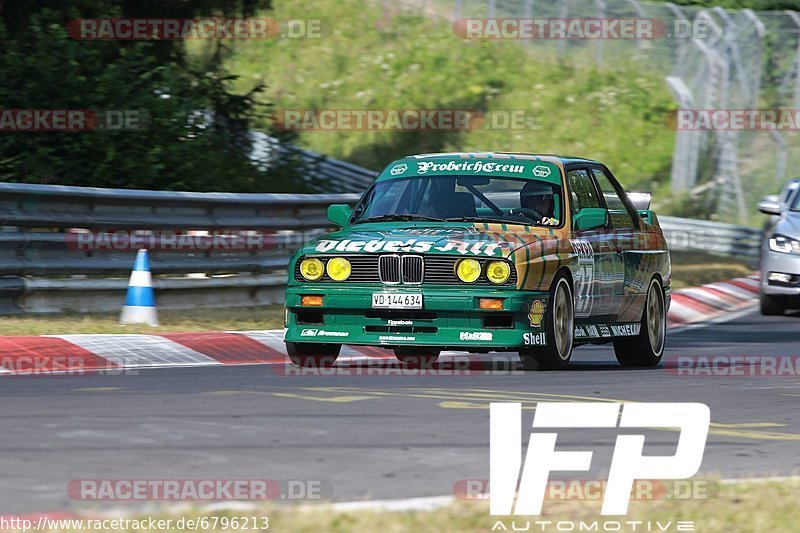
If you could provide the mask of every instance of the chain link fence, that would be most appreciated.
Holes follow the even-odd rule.
[[[678,6],[670,3],[653,3],[634,0],[401,0],[400,4],[406,10],[449,19],[453,23],[467,19],[607,19],[648,19],[656,29],[651,39],[521,38],[519,43],[540,55],[553,55],[580,66],[607,65],[634,60],[642,69],[663,77],[680,110],[800,110],[800,14],[790,11],[763,12]],[[797,174],[793,169],[800,161],[798,127],[772,128],[722,128],[676,129],[671,172],[673,194],[696,198],[707,216],[733,222],[752,222],[754,206],[763,195],[776,193],[786,179]],[[384,2],[385,9],[396,9],[398,2]]]

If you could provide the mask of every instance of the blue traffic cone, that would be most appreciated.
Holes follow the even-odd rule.
[[[147,324],[154,327],[159,325],[151,274],[149,264],[148,253],[146,249],[140,249],[137,254],[132,272],[129,281],[126,298],[120,317],[120,324]]]

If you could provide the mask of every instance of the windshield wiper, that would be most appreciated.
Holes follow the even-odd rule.
[[[385,221],[415,221],[417,220],[422,221],[443,222],[446,220],[444,219],[414,214],[388,214],[357,221],[356,223],[376,222]]]
[[[514,224],[527,224],[518,220],[512,219],[497,218],[487,217],[453,217],[451,218],[447,218],[446,221],[451,222],[480,222],[491,223]],[[533,225],[532,223],[527,225]]]

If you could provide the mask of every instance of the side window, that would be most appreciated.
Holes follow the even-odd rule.
[[[598,208],[602,207],[595,187],[591,178],[585,169],[568,171],[567,176],[570,188],[571,196],[572,216],[578,214],[582,209],[589,208]]]
[[[625,204],[620,197],[605,172],[599,169],[592,168],[592,172],[603,195],[607,207],[609,211],[609,216],[611,223],[612,229],[630,228],[635,226],[633,219]]]

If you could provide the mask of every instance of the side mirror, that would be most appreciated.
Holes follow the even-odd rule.
[[[758,205],[758,210],[764,214],[773,215],[781,215],[781,204],[778,202],[765,199],[761,201]]]
[[[639,211],[649,210],[651,202],[652,194],[648,192],[630,192],[626,194],[633,204],[636,210]]]
[[[649,210],[638,210],[638,213],[647,224],[653,225],[656,219],[654,211],[647,209]]]
[[[343,204],[333,204],[328,207],[327,216],[329,221],[338,226],[342,227],[347,226],[352,214],[352,209],[349,205]]]
[[[586,230],[606,227],[608,224],[608,212],[606,209],[598,208],[584,208],[577,213],[574,218],[574,222],[575,230]]]

